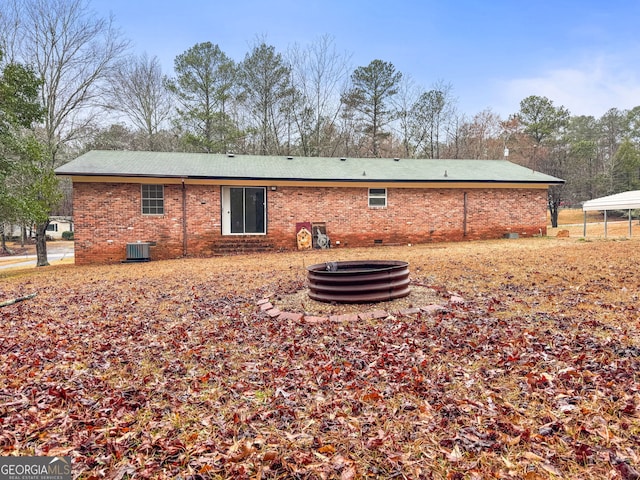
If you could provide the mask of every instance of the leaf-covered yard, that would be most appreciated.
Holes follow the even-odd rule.
[[[36,297],[0,309],[0,447],[5,455],[71,455],[76,478],[325,478],[544,479],[549,478],[640,479],[640,403],[638,374],[640,370],[639,241],[538,238],[515,240],[183,260],[97,267],[63,266],[1,274],[0,301],[36,293]],[[277,306],[279,300],[303,287],[306,265],[323,261],[367,258],[408,260],[413,282],[431,286],[443,299],[444,311],[357,321],[313,321],[272,318],[255,305],[266,296]],[[463,298],[465,303],[446,302],[453,293]]]

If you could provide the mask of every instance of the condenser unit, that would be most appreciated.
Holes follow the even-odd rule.
[[[137,242],[135,243],[127,243],[126,248],[126,262],[143,262],[150,261],[150,243],[146,242]]]

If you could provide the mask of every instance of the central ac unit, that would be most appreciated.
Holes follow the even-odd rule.
[[[150,261],[150,243],[146,242],[137,242],[135,243],[127,243],[126,248],[126,262],[141,262]]]

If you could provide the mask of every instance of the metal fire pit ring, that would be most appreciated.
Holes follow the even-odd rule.
[[[371,260],[351,261],[329,262],[307,266],[307,276],[310,298],[322,302],[351,303],[372,303],[391,300],[407,296],[410,292],[408,263],[403,261]]]

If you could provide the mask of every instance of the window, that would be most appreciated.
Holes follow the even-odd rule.
[[[142,214],[147,215],[164,215],[164,185],[148,184],[144,184],[141,186],[142,196]]]
[[[386,188],[370,188],[368,195],[368,203],[369,207],[374,208],[385,208],[387,205],[387,192]]]
[[[57,232],[58,230],[58,224],[56,223],[50,223],[47,227],[47,229],[46,230],[50,232]]]

